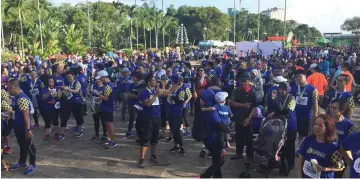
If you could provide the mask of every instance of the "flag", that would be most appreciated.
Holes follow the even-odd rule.
[[[294,35],[292,31],[290,31],[288,35],[288,37],[286,42],[286,46],[287,48],[291,48],[291,43],[292,45],[291,41],[292,43],[292,39]]]

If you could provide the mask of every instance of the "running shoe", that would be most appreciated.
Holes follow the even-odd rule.
[[[154,163],[158,163],[158,159],[156,155],[151,155],[150,157],[150,161]]]
[[[58,139],[59,137],[59,133],[56,133],[55,135],[55,139]]]
[[[89,140],[94,141],[99,139],[99,136],[95,136],[97,135],[94,136]]]
[[[110,141],[108,145],[106,145],[106,148],[109,149],[113,148],[117,146],[116,141]]]
[[[172,142],[173,140],[173,138],[171,137],[169,137],[165,140],[168,142]]]
[[[181,147],[179,153],[181,156],[185,156],[185,151],[183,147]]]
[[[138,165],[139,168],[145,168],[144,161],[144,159],[140,159]]]
[[[204,158],[205,158],[206,152],[206,151],[202,149],[199,155],[199,157]]]
[[[47,135],[44,135],[44,140],[49,140],[50,139],[50,135],[49,134],[45,134]]]
[[[59,137],[57,139],[59,142],[65,140],[65,138],[64,134],[63,134],[59,135]]]
[[[183,135],[184,137],[188,137],[192,135],[190,132],[185,132]]]
[[[78,127],[76,126],[72,128],[72,133],[78,133]]]
[[[11,169],[9,170],[16,170],[20,168],[26,167],[26,164],[24,163],[18,163],[20,162],[17,163],[9,168]]]
[[[106,136],[102,136],[100,140],[101,141],[105,141],[109,138]]]
[[[28,169],[24,172],[25,175],[29,175],[33,173],[37,168],[37,166],[35,165],[30,165]]]
[[[40,125],[38,124],[34,124],[33,127],[35,129],[40,127]]]
[[[134,135],[132,133],[128,131],[128,133],[127,131],[124,137],[125,139],[128,138],[132,137]]]
[[[212,158],[212,155],[209,151],[207,154],[207,158],[210,159]]]
[[[3,152],[6,154],[8,154],[12,153],[12,150],[10,146],[6,146]]]
[[[80,138],[82,135],[83,137],[83,132],[81,131],[79,131],[75,136],[75,137]]]
[[[161,141],[161,140],[165,140],[167,138],[163,136],[159,136],[158,140]]]
[[[180,148],[176,146],[173,147],[173,148],[168,151],[172,152],[176,152],[180,150]]]

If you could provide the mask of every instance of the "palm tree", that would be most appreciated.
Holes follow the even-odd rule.
[[[21,38],[21,58],[24,58],[24,45],[23,28],[23,10],[25,7],[25,1],[27,0],[5,0],[5,1],[7,5],[4,10],[5,15],[8,16],[9,14],[10,9],[17,9],[18,13],[17,15],[19,19],[20,24]]]
[[[165,49],[165,34],[169,35],[170,37],[171,33],[167,31],[171,29],[176,29],[178,26],[178,21],[175,17],[169,16],[164,16],[163,19],[163,23],[160,27],[163,33],[163,45]],[[168,43],[170,44],[170,39]]]

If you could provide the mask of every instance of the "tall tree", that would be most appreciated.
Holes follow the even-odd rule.
[[[359,31],[360,29],[360,16],[357,16],[355,17],[344,20],[346,21],[341,25],[341,29],[347,31]]]

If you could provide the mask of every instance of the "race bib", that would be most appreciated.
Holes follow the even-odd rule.
[[[304,174],[308,176],[308,177],[315,178],[320,178],[321,172],[319,172],[315,171],[313,166],[312,166],[311,162],[310,162],[306,160],[304,161],[303,170]]]
[[[143,111],[143,108],[138,105],[134,105],[135,108],[139,111]]]
[[[117,87],[117,83],[115,83],[117,82],[113,83],[113,87],[116,88]]]
[[[95,105],[96,104],[101,104],[102,103],[102,99],[100,98],[94,98]]]
[[[49,89],[51,95],[54,96],[56,93],[56,89]]]
[[[55,109],[60,109],[61,107],[60,102],[56,102],[54,106],[55,106]]]
[[[155,105],[160,105],[158,96],[155,101],[154,101],[152,105],[154,106]]]
[[[37,89],[30,90],[31,95],[38,95],[39,93],[39,89],[35,88]]]
[[[353,164],[354,169],[356,172],[356,173],[360,174],[360,158],[356,159],[354,162],[354,166]]]
[[[70,92],[68,92],[67,95],[66,95],[68,100],[70,100],[73,96],[74,95]]]
[[[308,103],[308,97],[306,97],[296,96],[296,103],[300,105],[305,105],[305,107]]]

